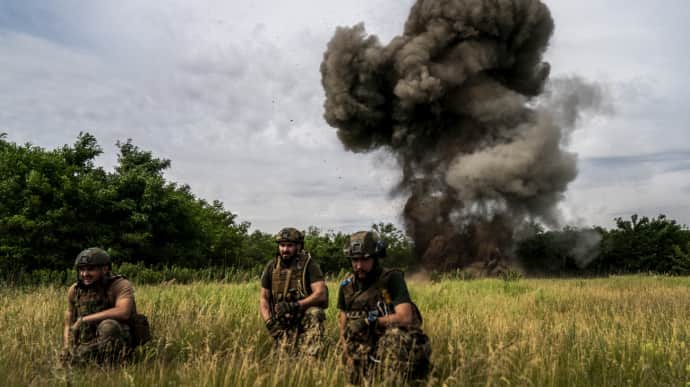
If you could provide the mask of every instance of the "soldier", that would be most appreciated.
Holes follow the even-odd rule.
[[[328,307],[328,292],[324,277],[318,265],[303,248],[304,236],[300,231],[294,228],[283,228],[275,237],[278,250],[276,257],[267,265],[261,279],[260,313],[271,336],[279,349],[315,357],[320,353],[322,346],[325,315],[324,309]]]
[[[379,260],[385,256],[385,245],[374,232],[361,231],[351,235],[349,243],[344,250],[345,256],[351,260],[353,275],[341,282],[338,299],[340,338],[344,353],[343,359],[348,369],[348,378],[350,383],[357,384],[374,375],[375,368],[380,376],[388,380],[422,379],[428,374],[430,367],[429,361],[431,350],[428,338],[421,330],[422,316],[410,297],[402,271],[382,268]]]
[[[68,307],[65,315],[63,361],[73,364],[80,364],[89,361],[100,363],[111,363],[124,358],[136,344],[150,337],[135,337],[133,330],[141,327],[141,319],[146,320],[142,315],[137,315],[132,285],[125,277],[111,273],[112,263],[110,256],[101,248],[88,248],[78,254],[75,263],[77,274],[77,282],[68,289]],[[145,322],[146,335],[148,335],[148,321]]]

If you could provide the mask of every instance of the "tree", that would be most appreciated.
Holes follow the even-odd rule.
[[[276,244],[273,235],[256,230],[245,237],[242,243],[242,254],[237,258],[242,260],[236,265],[243,268],[247,268],[259,266],[263,266],[276,254],[277,250]]]
[[[602,256],[595,264],[598,269],[613,272],[652,272],[676,274],[690,274],[688,267],[690,263],[687,258],[690,247],[690,231],[684,226],[680,225],[674,220],[669,219],[663,214],[651,219],[633,214],[629,220],[616,218],[617,228],[606,233],[602,245]]]
[[[340,232],[330,231],[323,233],[318,227],[310,226],[305,234],[305,249],[311,253],[313,257],[317,258],[322,270],[328,273],[338,273],[342,269],[350,267],[344,255],[343,248],[347,240],[347,236]]]
[[[224,209],[220,201],[209,203],[194,196],[190,187],[166,181],[162,173],[170,166],[170,160],[156,158],[151,152],[139,148],[130,141],[116,143],[119,149],[118,160],[114,173],[107,173],[93,162],[103,152],[93,135],[81,132],[75,143],[49,151],[29,144],[19,145],[6,141],[6,136],[0,136],[0,268],[3,274],[18,270],[28,271],[40,268],[63,269],[72,265],[74,257],[82,249],[91,245],[107,248],[116,262],[143,262],[148,265],[179,265],[187,267],[199,267],[211,265],[256,265],[253,261],[242,261],[249,223],[236,223],[236,215]]]
[[[88,208],[80,208],[74,203],[94,203],[94,187],[102,186],[106,177],[102,169],[93,167],[93,161],[101,152],[92,135],[80,133],[75,144],[50,151],[27,144],[20,146],[0,138],[0,260],[10,264],[12,271],[61,266],[74,257],[83,243],[74,236],[78,234],[87,235],[92,229],[84,226],[89,224]]]
[[[386,243],[387,256],[385,259],[386,265],[397,267],[405,269],[415,266],[417,263],[413,254],[413,244],[403,231],[398,229],[391,223],[385,223],[382,222],[372,225],[372,230],[379,234],[380,238]]]
[[[561,230],[546,231],[542,228],[533,228],[536,232],[530,237],[524,238],[517,243],[516,252],[519,260],[526,272],[533,274],[561,275],[566,274],[570,275],[581,273],[600,255],[600,244],[602,237],[602,232],[594,228],[586,228],[580,229],[573,227],[565,227]]]

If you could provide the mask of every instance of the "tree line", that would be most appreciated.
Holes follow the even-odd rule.
[[[241,221],[219,201],[209,202],[194,195],[189,186],[166,181],[163,174],[171,165],[170,160],[155,157],[152,152],[140,149],[130,141],[116,143],[118,151],[117,164],[112,172],[107,172],[93,162],[103,152],[95,137],[88,133],[80,133],[74,144],[48,150],[29,144],[18,145],[7,140],[5,134],[0,135],[0,272],[5,275],[19,271],[29,272],[40,269],[63,269],[72,265],[75,255],[87,246],[104,246],[116,263],[142,263],[152,267],[172,266],[188,268],[224,267],[247,270],[264,265],[277,250],[272,235],[258,230],[250,231],[250,223]],[[306,232],[306,246],[316,256],[323,257],[321,263],[325,271],[336,272],[346,265],[342,251],[347,235],[311,227]],[[374,225],[390,244],[392,254],[401,262],[412,262],[408,241],[392,224]]]
[[[155,157],[151,152],[135,146],[131,140],[117,143],[117,164],[111,173],[95,165],[95,158],[103,153],[95,137],[88,133],[80,133],[74,144],[49,150],[29,144],[18,144],[8,141],[5,134],[0,134],[0,272],[4,278],[19,272],[42,270],[62,270],[71,266],[77,253],[87,246],[104,246],[117,264],[139,264],[152,268],[173,267],[195,269],[214,267],[254,271],[266,264],[276,249],[272,235],[258,230],[251,231],[249,222],[241,221],[219,201],[209,202],[194,195],[189,186],[167,181],[163,172],[171,166],[170,160]],[[629,220],[617,219],[617,228],[609,230],[600,227],[546,231],[536,225],[529,235],[518,242],[515,253],[527,272],[550,274],[593,274],[647,272],[690,274],[690,233],[687,228],[663,216],[651,219],[634,216]],[[324,271],[334,274],[348,267],[342,251],[347,234],[311,227],[306,230],[305,247],[318,258]],[[388,244],[388,263],[412,269],[416,263],[411,242],[402,231],[391,224],[379,223],[372,226]]]
[[[527,272],[544,274],[595,275],[636,273],[659,273],[679,275],[690,275],[690,229],[663,215],[651,218],[634,214],[629,219],[615,218],[616,227],[610,230],[602,227],[578,228],[566,227],[561,230],[547,231],[537,228],[536,232],[518,243],[516,253]]]

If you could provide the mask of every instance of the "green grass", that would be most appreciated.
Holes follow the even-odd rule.
[[[522,279],[514,282],[488,279],[466,281],[410,282],[410,289],[425,318],[424,329],[432,340],[434,369],[428,385],[611,386],[634,386],[649,385],[690,386],[690,277],[627,276],[603,279]],[[66,288],[44,287],[32,289],[0,288],[0,379],[3,385],[142,386],[191,385],[197,386],[290,385],[344,386],[345,382],[338,351],[335,302],[338,283],[330,282],[331,302],[326,323],[327,351],[322,360],[300,363],[271,355],[270,342],[258,314],[258,283],[223,284],[149,285],[136,286],[137,308],[150,318],[155,339],[140,352],[138,362],[108,370],[96,369],[62,369],[57,364],[66,294]]]

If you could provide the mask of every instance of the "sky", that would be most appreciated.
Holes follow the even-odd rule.
[[[190,185],[197,197],[222,201],[228,209],[261,231],[274,232],[285,226],[352,232],[381,221],[401,224],[400,212],[405,199],[389,194],[400,177],[395,160],[383,151],[360,155],[346,151],[323,118],[324,95],[319,68],[326,46],[337,26],[350,26],[363,21],[368,33],[377,35],[384,44],[401,31],[413,1],[241,0],[83,2],[74,0],[0,0],[0,129],[10,141],[50,148],[74,143],[80,131],[94,134],[104,150],[96,163],[111,171],[117,160],[116,142],[131,139],[135,145],[173,162],[166,174],[168,180]],[[550,63],[553,78],[577,76],[600,85],[605,92],[607,109],[584,115],[564,146],[578,155],[578,177],[571,183],[560,206],[564,225],[613,227],[616,216],[626,218],[635,213],[649,217],[663,214],[690,225],[690,41],[690,3],[685,0],[577,1],[545,1],[557,25],[544,59]]]

